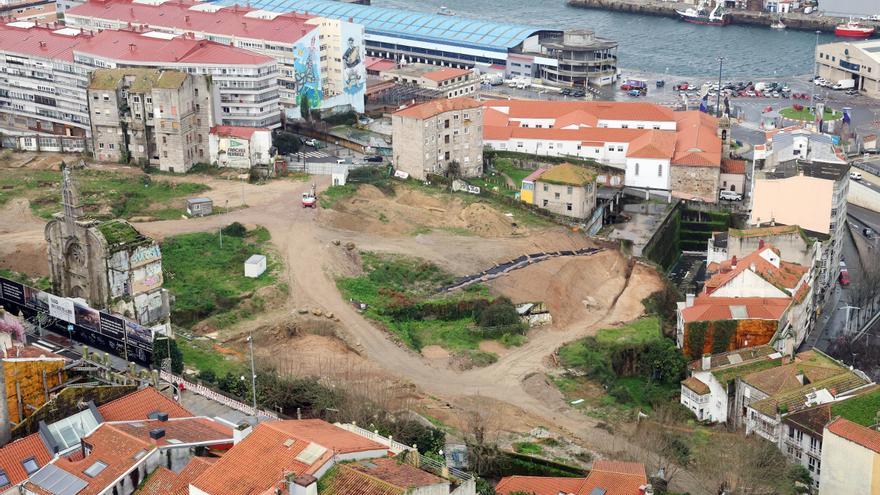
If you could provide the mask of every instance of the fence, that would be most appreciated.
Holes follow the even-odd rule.
[[[393,440],[392,438],[383,436],[378,433],[378,431],[373,432],[360,427],[353,423],[340,423],[336,422],[335,426],[369,439],[386,446],[395,454],[399,454],[406,451],[415,451],[415,448]]]
[[[273,412],[262,410],[255,411],[253,407],[233,399],[200,384],[193,383],[165,371],[160,371],[160,378],[165,381],[173,384],[183,383],[187,390],[211,400],[251,416],[262,417],[262,418],[278,420],[279,416]]]
[[[290,162],[288,165],[288,171],[293,172],[303,172],[312,175],[331,175],[334,173],[340,173],[346,169],[350,172],[351,170],[371,166],[377,165],[373,163],[352,163],[348,164],[326,163],[304,163]]]

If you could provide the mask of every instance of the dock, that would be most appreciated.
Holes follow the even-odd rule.
[[[811,31],[819,31],[833,33],[837,25],[846,22],[848,18],[826,16],[816,14],[790,13],[783,14],[758,11],[734,10],[725,10],[725,16],[729,17],[731,24],[765,26],[767,27],[781,19],[787,29]],[[677,18],[676,9],[681,11],[695,7],[691,4],[676,2],[666,2],[655,0],[567,0],[567,4],[573,7],[605,10]],[[880,32],[880,22],[874,21],[860,21],[863,25],[876,27]]]

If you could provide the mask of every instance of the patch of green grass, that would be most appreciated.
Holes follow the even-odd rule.
[[[521,188],[522,181],[531,174],[535,170],[518,168],[515,167],[512,160],[508,158],[497,158],[493,164],[496,169],[511,178],[514,182],[517,188]]]
[[[175,302],[172,308],[174,318],[181,324],[192,324],[204,318],[224,312],[236,306],[242,296],[264,286],[275,283],[275,274],[278,264],[268,246],[269,234],[263,227],[247,233],[246,237],[223,236],[221,248],[219,235],[215,232],[185,234],[166,238],[162,245],[164,277],[164,286],[175,295]],[[254,254],[263,254],[268,256],[267,271],[257,278],[246,278],[243,271],[244,261]]]
[[[647,317],[635,321],[621,327],[615,328],[603,329],[599,330],[596,336],[597,342],[604,344],[629,344],[636,345],[645,343],[662,338],[660,327],[660,321],[658,317]]]
[[[815,114],[806,107],[800,110],[795,110],[792,106],[779,110],[780,115],[785,118],[793,120],[810,121],[815,120]],[[822,117],[824,121],[829,121],[841,119],[843,115],[841,112],[837,112],[830,108],[826,107]]]
[[[527,338],[523,335],[510,333],[505,333],[507,334],[502,335],[499,342],[506,347],[518,347],[524,344]]]
[[[878,422],[877,414],[880,409],[880,391],[876,391],[856,397],[831,405],[831,417],[841,416],[860,425],[870,427]]]
[[[177,339],[177,344],[183,356],[183,360],[185,365],[196,369],[200,371],[208,371],[212,372],[217,376],[225,376],[229,371],[236,372],[243,369],[242,363],[233,357],[222,354],[212,348],[209,341],[205,340],[195,341],[189,341],[185,339]]]
[[[7,279],[42,290],[49,290],[51,287],[51,280],[47,277],[32,277],[22,273],[6,269],[0,268],[0,276]]]
[[[543,455],[543,447],[538,444],[530,442],[517,442],[513,444],[513,448],[515,452],[528,455]]]
[[[336,202],[353,196],[357,190],[357,186],[352,184],[340,185],[342,186],[337,185],[331,186],[329,188],[319,195],[320,204],[322,208],[332,208]]]

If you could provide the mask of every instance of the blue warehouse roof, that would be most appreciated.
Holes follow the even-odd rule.
[[[503,51],[516,46],[532,35],[545,29],[523,25],[489,22],[454,16],[445,16],[339,2],[331,0],[251,0],[249,5],[253,8],[279,12],[304,12],[323,17],[352,21],[363,25],[368,33],[384,35],[408,39],[429,41],[496,51]],[[218,0],[224,5],[241,4],[241,0]]]

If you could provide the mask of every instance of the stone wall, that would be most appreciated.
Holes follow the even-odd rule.
[[[717,199],[719,184],[720,168],[714,167],[678,166],[673,165],[671,168],[670,179],[670,187],[673,192],[685,195],[689,199],[692,197],[698,197],[710,201],[715,202]]]

